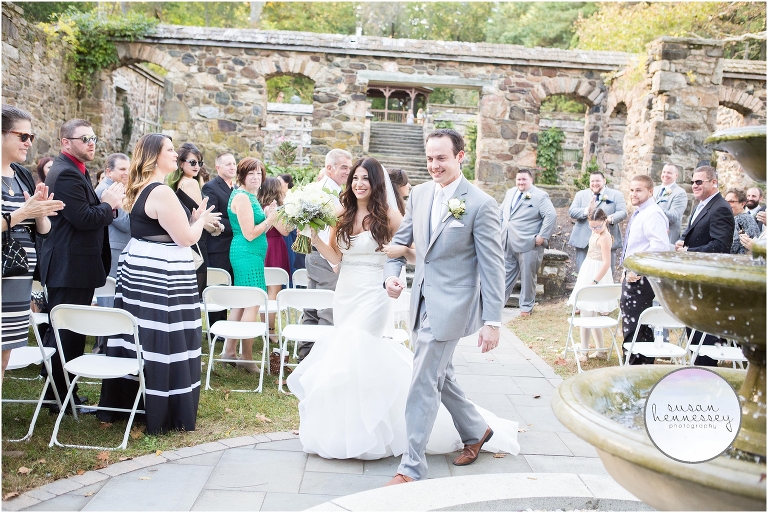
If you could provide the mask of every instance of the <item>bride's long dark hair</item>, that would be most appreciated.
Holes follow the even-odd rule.
[[[369,229],[374,239],[378,244],[377,251],[381,251],[384,244],[388,243],[391,237],[388,215],[389,208],[387,199],[386,182],[384,178],[384,169],[375,158],[359,158],[353,165],[347,180],[345,189],[341,194],[339,199],[344,210],[339,219],[336,233],[337,245],[346,249],[350,247],[353,235],[356,216],[358,208],[357,199],[352,188],[353,177],[357,168],[362,167],[368,171],[368,176],[371,192],[368,208],[369,213],[363,220],[363,229]]]

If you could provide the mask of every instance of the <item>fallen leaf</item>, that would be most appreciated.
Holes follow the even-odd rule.
[[[528,426],[534,426],[534,424],[528,424]]]
[[[504,453],[496,453],[492,456],[495,458],[503,458],[507,455]]]
[[[534,395],[533,398],[537,399],[541,397],[540,395]]]
[[[24,466],[23,466],[18,469],[18,473],[21,474],[29,474],[31,470],[28,468]]]
[[[107,451],[102,451],[98,453],[97,458],[98,460],[106,462],[109,461],[109,452]]]
[[[531,345],[527,346],[531,349],[533,349],[533,345]]]
[[[226,400],[228,400],[230,394],[229,393],[225,393],[224,398]]]
[[[94,470],[99,470],[107,467],[107,465],[103,464],[99,465],[98,464],[95,468],[94,466]]]
[[[530,480],[537,480],[537,478],[533,477],[526,477]]]
[[[119,457],[118,460],[120,462],[129,460],[133,459],[132,457],[122,456],[123,457]]]
[[[566,360],[562,358],[557,358],[554,363],[556,365],[563,366],[567,364]]]
[[[130,437],[135,440],[142,438],[144,436],[143,432],[145,428],[143,426],[141,427],[135,426],[131,429],[130,433]]]
[[[89,497],[93,495],[94,495],[95,491],[90,491],[92,492],[89,492],[83,495],[86,497]]]
[[[5,457],[22,457],[24,456],[24,452],[22,451],[2,451],[2,456]]]
[[[255,417],[256,419],[263,422],[271,423],[273,421],[264,415],[256,413]]]
[[[299,435],[300,434],[298,430],[294,430],[293,429],[292,434],[297,435]]]
[[[138,480],[151,480],[151,477],[147,476],[143,476],[138,478],[140,479]]]
[[[76,473],[78,474],[76,475],[83,475],[85,472],[86,471],[82,469],[78,469]]]
[[[100,429],[104,430],[108,429],[112,427],[112,423],[105,422],[101,422],[99,426]]]
[[[232,413],[232,410],[229,408],[225,408],[225,413]]]
[[[42,458],[42,459],[36,461],[35,463],[45,464],[46,463],[46,459]]]
[[[155,454],[156,456],[160,456],[161,455],[163,451],[161,450],[156,450]]]
[[[18,496],[20,494],[17,492],[9,492],[2,497],[2,500],[5,501],[14,497]]]

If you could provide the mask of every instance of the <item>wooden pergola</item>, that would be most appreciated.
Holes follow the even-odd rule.
[[[415,102],[418,95],[424,95],[426,104],[432,89],[425,87],[405,87],[396,85],[384,84],[369,84],[368,89],[367,96],[373,98],[384,97],[384,109],[370,109],[374,116],[374,121],[389,121],[406,122],[405,111],[395,111],[389,109],[389,99],[409,99],[409,107],[412,111],[415,110]]]

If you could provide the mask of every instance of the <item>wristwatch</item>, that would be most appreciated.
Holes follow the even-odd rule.
[[[597,285],[600,283],[596,280],[593,280],[593,282],[596,286]]]

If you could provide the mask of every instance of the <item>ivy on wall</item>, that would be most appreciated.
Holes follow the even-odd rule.
[[[119,59],[113,39],[127,39],[132,41],[151,33],[157,21],[135,12],[117,15],[107,15],[99,11],[81,12],[75,9],[70,9],[58,15],[52,22],[39,24],[50,38],[61,37],[73,50],[68,56],[73,66],[67,77],[74,82],[83,93],[91,90],[97,72],[119,64]]]
[[[562,143],[565,139],[565,135],[561,129],[552,126],[549,130],[539,132],[536,165],[543,170],[537,176],[537,183],[548,185],[555,185],[559,183],[557,168],[562,162]]]

